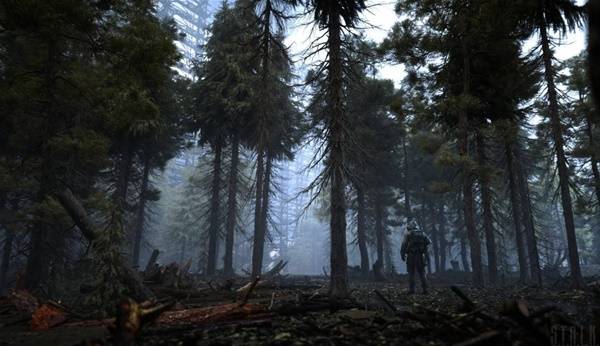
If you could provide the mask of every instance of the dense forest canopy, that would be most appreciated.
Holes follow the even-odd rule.
[[[342,299],[350,294],[349,282],[364,280],[390,281],[406,269],[400,258],[400,244],[408,226],[413,223],[431,239],[427,273],[463,272],[469,285],[480,288],[517,282],[541,287],[567,275],[573,288],[584,288],[586,276],[600,272],[600,153],[598,0],[583,4],[570,0],[397,0],[395,6],[396,22],[381,43],[366,39],[364,18],[376,1],[352,0],[226,0],[218,7],[193,68],[193,80],[177,74],[174,69],[181,57],[174,42],[182,38],[172,18],[158,19],[153,0],[6,0],[0,2],[0,231],[2,242],[0,292],[23,288],[53,298],[82,295],[84,304],[106,309],[125,291],[137,300],[154,297],[139,275],[157,248],[162,263],[174,262],[203,278],[261,276],[284,261],[284,273],[326,275],[330,295]],[[589,48],[562,61],[555,57],[567,35],[589,30]],[[290,53],[289,26],[302,21],[308,17],[311,35],[305,51]],[[380,72],[382,64],[404,67],[406,73],[400,84]]]

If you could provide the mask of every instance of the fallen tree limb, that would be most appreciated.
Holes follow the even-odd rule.
[[[258,275],[255,279],[246,285],[237,290],[238,295],[241,299],[240,300],[240,304],[244,304],[247,303],[249,297],[252,292],[260,282],[260,278]]]

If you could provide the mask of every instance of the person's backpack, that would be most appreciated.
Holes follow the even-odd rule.
[[[419,233],[412,234],[409,236],[408,245],[408,252],[411,253],[418,253],[422,254],[427,252],[427,247],[429,244],[429,240],[423,233],[419,232]]]

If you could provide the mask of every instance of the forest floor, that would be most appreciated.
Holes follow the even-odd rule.
[[[433,287],[427,295],[407,295],[405,277],[401,276],[394,282],[352,282],[351,299],[332,302],[327,298],[326,277],[289,277],[257,286],[249,290],[250,296],[242,302],[235,292],[236,285],[212,285],[210,290],[157,289],[157,296],[176,298],[168,307],[143,324],[136,336],[135,344],[144,345],[314,345],[359,345],[366,344],[439,345],[600,345],[600,338],[595,337],[600,331],[600,291],[596,282],[589,291],[571,290],[567,288],[537,288],[514,285],[497,288],[473,289],[456,282],[432,278]],[[26,314],[15,314],[8,297],[0,299],[0,345],[110,345],[120,336],[120,344],[130,344],[112,327],[115,323],[114,319],[88,320],[63,312],[67,317],[46,315],[41,328],[39,319]],[[27,299],[21,299],[20,305],[27,305]]]

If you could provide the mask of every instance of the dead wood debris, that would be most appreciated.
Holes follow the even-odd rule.
[[[107,328],[111,337],[94,344],[132,345],[136,343],[153,344],[151,340],[207,340],[206,344],[216,336],[225,344],[233,338],[241,338],[238,343],[260,344],[265,343],[285,344],[297,339],[309,344],[318,344],[331,339],[333,343],[354,344],[379,344],[385,342],[412,344],[496,345],[513,344],[546,345],[551,343],[551,328],[555,325],[580,326],[557,305],[539,306],[523,299],[500,296],[494,305],[482,303],[482,297],[494,296],[494,291],[463,290],[455,285],[449,289],[435,290],[428,296],[408,296],[397,286],[376,284],[375,289],[357,288],[352,299],[332,300],[327,296],[325,282],[285,280],[277,273],[267,278],[237,278],[210,282],[199,288],[197,279],[193,287],[181,288],[172,286],[168,283],[151,286],[159,299],[155,301],[138,302],[126,297],[119,303],[115,318],[93,320],[80,315],[61,303],[51,301],[41,302],[26,291],[13,292],[9,297],[0,298],[0,329],[18,325],[42,333],[63,328]],[[592,296],[584,292],[548,292],[562,301],[589,300]],[[183,276],[190,275],[185,265],[175,270],[174,265],[168,270]],[[525,294],[517,290],[513,296],[518,297]],[[597,304],[600,308],[600,290]]]

